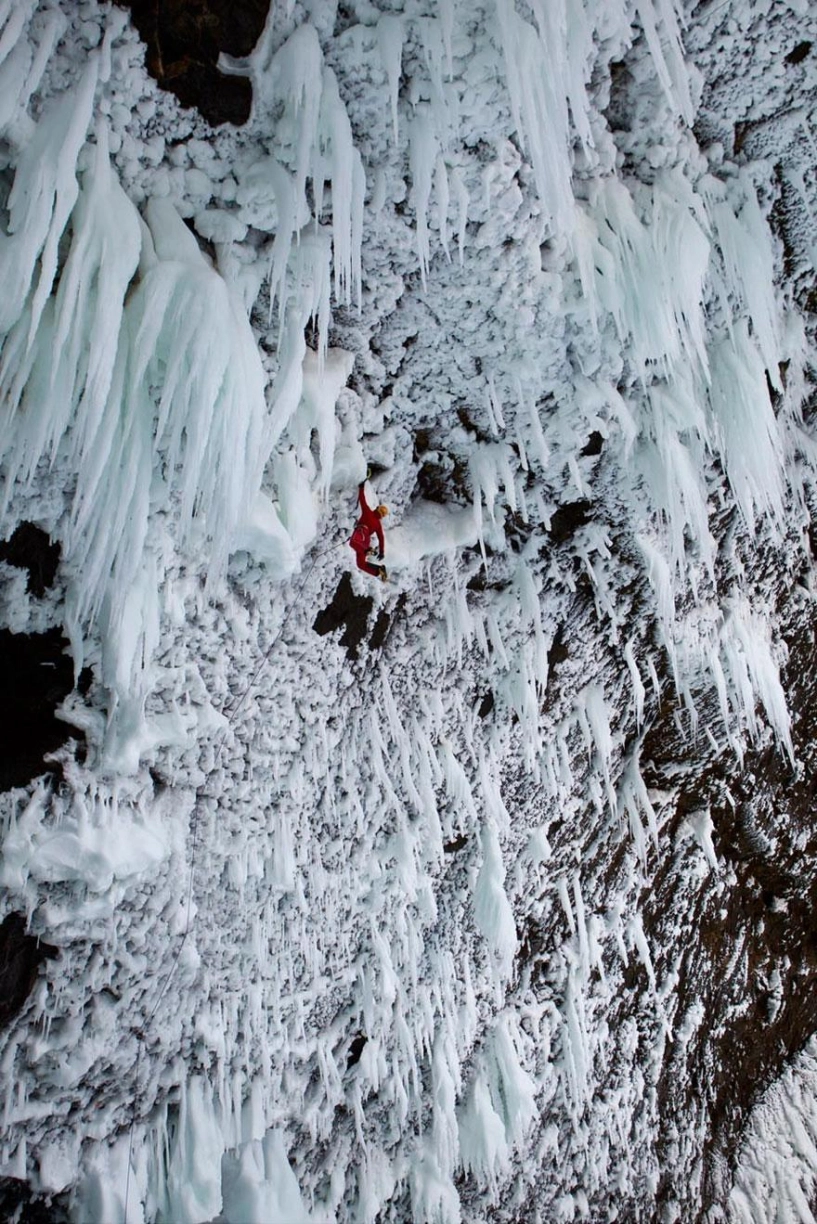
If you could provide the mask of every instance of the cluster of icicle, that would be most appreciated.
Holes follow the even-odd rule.
[[[360,303],[365,176],[336,80],[311,24],[300,25],[277,51],[265,35],[251,59],[258,115],[273,115],[270,155],[252,171],[273,197],[277,220],[269,257],[270,312],[278,307],[278,371],[266,403],[264,370],[242,305],[165,201],[150,200],[142,217],[121,189],[108,162],[105,123],[94,124],[95,92],[110,73],[110,47],[122,25],[118,13],[71,96],[54,99],[35,126],[25,111],[65,20],[55,8],[34,39],[28,29],[34,3],[8,10],[0,46],[5,128],[19,150],[0,257],[6,293],[0,318],[0,388],[4,445],[2,510],[19,485],[30,486],[58,456],[77,477],[62,542],[76,581],[69,609],[78,668],[84,629],[98,620],[109,649],[106,681],[115,693],[139,690],[158,633],[156,583],[142,575],[163,565],[151,526],[168,517],[179,549],[207,546],[211,583],[219,582],[237,529],[249,515],[266,463],[298,411],[304,389],[305,325],[313,316],[325,346],[331,302]],[[740,185],[744,201],[737,214],[722,184],[706,177],[694,187],[678,172],[667,172],[638,204],[615,173],[595,177],[588,204],[573,200],[573,134],[592,165],[602,142],[586,91],[594,44],[624,22],[624,14],[592,13],[581,5],[533,3],[528,20],[507,0],[485,15],[504,61],[511,117],[531,160],[548,232],[565,236],[573,249],[588,312],[600,330],[612,322],[643,382],[643,412],[637,421],[612,386],[594,389],[634,447],[635,485],[645,484],[663,533],[645,532],[642,544],[678,679],[674,602],[690,545],[710,576],[715,562],[703,473],[709,456],[720,458],[750,531],[762,514],[783,521],[786,439],[765,392],[765,372],[781,392],[778,370],[785,346],[778,330],[768,233],[749,182]],[[446,0],[435,18],[382,14],[376,30],[396,144],[401,56],[407,23],[415,19],[425,47],[431,102],[417,105],[407,137],[420,271],[426,280],[432,256],[429,211],[433,188],[440,251],[448,255],[448,213],[456,213],[461,259],[468,194],[448,154],[457,139],[457,93],[451,50],[461,10]],[[690,122],[692,107],[674,8],[644,0],[636,6],[662,87],[680,119]],[[477,516],[504,482],[507,507],[515,509],[506,442],[477,452],[471,464]],[[753,635],[752,621],[737,610],[713,650],[715,680],[729,650]],[[721,334],[709,341],[703,313],[715,301],[723,312]],[[321,444],[326,494],[335,431],[325,427]],[[775,700],[759,693],[784,744],[788,732]],[[540,423],[532,419],[526,445],[542,452]],[[325,183],[331,189],[331,225],[321,225]]]
[[[235,533],[249,515],[265,466],[296,417],[304,395],[305,325],[314,317],[325,345],[332,302],[360,302],[365,177],[336,81],[311,24],[300,25],[278,51],[262,41],[251,62],[258,108],[276,116],[271,155],[254,170],[273,197],[277,218],[268,271],[270,311],[277,310],[278,370],[270,392],[244,304],[204,256],[169,201],[153,199],[140,215],[111,170],[104,124],[94,124],[96,89],[108,77],[116,20],[68,98],[53,99],[35,125],[26,110],[59,32],[59,11],[29,39],[32,3],[0,7],[0,126],[19,151],[0,251],[0,433],[3,439],[2,511],[54,463],[76,475],[70,511],[59,529],[73,583],[69,612],[78,667],[88,625],[99,625],[105,645],[106,682],[123,703],[144,691],[144,672],[158,643],[163,531],[171,532],[176,550],[205,550],[212,585],[222,576]],[[749,178],[727,187],[705,174],[694,185],[676,170],[664,173],[638,196],[612,171],[595,178],[583,203],[573,199],[573,135],[591,164],[599,141],[586,91],[593,48],[606,29],[629,24],[623,6],[606,6],[594,25],[584,5],[529,0],[524,18],[512,0],[497,0],[492,10],[497,56],[504,60],[511,117],[532,166],[548,233],[562,235],[572,248],[586,315],[599,332],[612,328],[641,382],[639,405],[626,405],[613,385],[591,389],[632,452],[631,503],[646,510],[639,540],[678,689],[689,697],[689,678],[703,665],[716,688],[727,736],[736,712],[752,731],[759,701],[788,754],[792,743],[775,650],[764,617],[737,598],[717,623],[680,625],[676,608],[694,573],[714,581],[715,546],[709,522],[706,467],[720,460],[749,533],[765,521],[783,531],[786,499],[785,463],[796,442],[795,392],[780,385],[779,362],[798,356],[799,336],[780,334],[769,234]],[[434,1101],[428,1135],[416,1148],[412,1192],[415,1219],[460,1219],[454,1172],[463,1166],[490,1190],[505,1173],[536,1112],[525,1037],[514,1015],[501,1013],[483,1039],[465,1084],[453,1036],[429,1037]],[[418,725],[407,735],[383,685],[388,744],[373,720],[368,738],[385,793],[391,785],[383,757],[398,761],[405,793],[431,818],[426,791],[442,784],[468,810],[481,806],[481,866],[474,885],[474,919],[494,959],[497,984],[506,984],[517,944],[499,839],[508,816],[487,766],[475,801],[462,767]],[[418,17],[432,89],[410,120],[407,150],[421,279],[433,277],[432,195],[440,253],[448,256],[450,213],[463,260],[469,198],[449,155],[458,131],[452,48],[463,6],[443,0],[437,18]],[[507,621],[529,632],[514,668],[504,648],[501,598],[483,616],[462,605],[450,624],[453,649],[476,642],[508,671],[504,696],[529,731],[530,763],[559,795],[569,782],[568,726],[543,750],[538,728],[548,658],[537,581],[522,558],[507,597]],[[572,936],[565,950],[564,1083],[575,1120],[581,1113],[594,1052],[587,989],[599,962],[599,921],[586,913],[578,878],[560,881],[559,899]],[[624,811],[641,861],[657,821],[634,754],[616,787],[611,709],[599,686],[586,687],[572,712],[597,774],[596,806]],[[184,1104],[183,1159],[164,1210],[199,1219],[219,1211],[221,1186],[191,1203],[193,1189],[211,1184],[195,1150],[222,1155],[212,1091],[195,1078]],[[475,448],[470,465],[476,532],[522,503],[512,443],[501,439]],[[638,0],[636,7],[668,103],[687,124],[693,111],[671,0]],[[377,22],[376,52],[382,63],[396,144],[404,19],[388,13]],[[532,389],[520,381],[517,450],[546,466],[549,457]],[[246,1162],[282,1176],[280,1144],[261,1145],[260,1133],[248,1136]],[[642,723],[646,684],[629,643],[622,644],[637,722]],[[585,558],[601,608],[609,604],[603,540]],[[394,971],[388,948],[375,943],[380,1005],[392,1005]],[[643,930],[634,920],[626,934],[653,977]],[[503,427],[500,373],[489,397],[499,434]],[[787,405],[776,417],[766,390],[766,374]],[[321,225],[325,183],[331,183],[332,226]],[[325,426],[324,469],[331,469],[332,422]],[[429,844],[440,857],[441,829],[429,828]],[[390,1174],[373,1171],[385,1202]],[[577,375],[576,400],[592,396]]]
[[[278,303],[280,372],[267,405],[264,369],[243,302],[204,254],[168,199],[150,199],[141,214],[124,192],[109,161],[107,122],[95,119],[95,99],[111,73],[111,46],[123,27],[123,13],[110,14],[105,38],[69,95],[50,98],[36,124],[26,110],[66,22],[56,5],[41,22],[34,1],[0,11],[0,126],[17,151],[5,233],[0,234],[0,270],[5,288],[0,317],[0,426],[4,443],[0,514],[7,515],[14,495],[36,487],[54,465],[76,477],[69,513],[57,527],[71,583],[67,619],[78,672],[83,664],[83,637],[96,625],[102,633],[104,680],[116,699],[145,698],[151,656],[158,643],[164,541],[168,531],[178,552],[206,554],[209,589],[216,590],[238,531],[250,516],[266,463],[302,399],[305,324],[314,315],[325,347],[332,271],[338,301],[359,293],[363,174],[334,76],[322,61],[315,31],[304,25],[285,50],[259,67],[264,103],[285,102],[280,141],[296,153],[289,168],[272,158],[255,170],[269,175],[279,218],[270,263],[270,300]],[[312,225],[306,203],[308,174],[315,199],[321,200],[325,178],[333,188],[332,230]]]
[[[143,661],[149,660],[158,630],[156,567],[150,528],[171,513],[182,550],[204,537],[209,547],[215,576],[222,574],[232,532],[247,512],[269,449],[263,372],[255,340],[242,305],[206,259],[169,201],[152,200],[142,217],[123,191],[109,163],[106,125],[96,125],[94,146],[86,143],[93,120],[95,91],[105,58],[95,54],[70,97],[52,100],[21,150],[8,203],[8,232],[0,236],[0,266],[6,288],[0,318],[0,390],[4,446],[2,512],[18,489],[34,486],[57,461],[77,477],[69,514],[59,530],[67,563],[74,576],[69,614],[77,666],[81,666],[81,637],[90,624],[99,623],[109,650],[107,682],[122,695],[139,689]]]

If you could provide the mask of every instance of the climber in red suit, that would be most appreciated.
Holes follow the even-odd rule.
[[[376,536],[379,547],[378,559],[382,562],[385,554],[384,534],[381,519],[389,513],[388,508],[381,504],[374,509],[368,506],[364,491],[365,481],[359,484],[358,500],[361,513],[349,542],[356,555],[357,567],[382,581],[388,580],[385,566],[372,564],[368,559],[372,550],[372,538]]]

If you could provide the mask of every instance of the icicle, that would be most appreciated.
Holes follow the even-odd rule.
[[[25,106],[26,83],[30,75],[32,55],[27,39],[21,39],[0,65],[0,132],[5,132],[13,123]]]
[[[485,812],[491,822],[491,827],[503,833],[507,833],[511,824],[511,818],[502,799],[497,779],[499,772],[498,767],[492,755],[480,759],[479,770],[481,790]]]
[[[359,266],[359,252],[353,250],[353,237],[360,231],[362,223],[358,214],[361,200],[365,192],[365,177],[360,156],[354,145],[350,122],[340,97],[334,72],[326,66],[324,70],[324,85],[321,100],[321,126],[326,135],[331,156],[332,226],[335,294],[339,302],[349,303],[353,295],[359,298],[360,282],[354,283],[354,272]]]
[[[223,1139],[218,1126],[210,1087],[204,1076],[194,1076],[183,1088],[179,1114],[179,1124],[169,1171],[167,1188],[168,1204],[167,1216],[184,1224],[192,1224],[219,1214],[222,1206],[221,1181],[221,1161],[224,1149]]]
[[[283,1132],[276,1129],[268,1131],[262,1141],[252,1140],[241,1147],[235,1157],[231,1154],[225,1159],[224,1198],[224,1216],[229,1219],[254,1220],[286,1220],[288,1224],[308,1224],[310,1215],[303,1201],[296,1177],[289,1163]]]
[[[599,189],[595,211],[596,227],[583,224],[583,232],[577,240],[583,293],[611,313],[622,341],[631,338],[633,359],[644,383],[651,381],[655,362],[669,380],[679,369],[689,369],[696,378],[706,380],[705,325],[702,306],[711,246],[693,206],[696,201],[679,175],[666,175],[653,187],[652,224],[649,228],[640,221],[628,188],[617,178],[604,179]]]
[[[575,970],[571,969],[568,974],[564,998],[563,1037],[563,1060],[574,1126],[578,1125],[578,1119],[589,1097],[590,1090],[589,1085],[590,1059],[583,993]]]
[[[496,525],[496,501],[499,491],[501,477],[506,503],[512,510],[516,510],[516,494],[511,450],[508,444],[503,442],[478,445],[473,448],[469,456],[469,479],[477,521],[481,536],[482,524],[482,504],[483,498],[491,522]]]
[[[280,327],[283,329],[286,314],[287,298],[286,293],[287,287],[285,278],[291,249],[293,236],[296,231],[297,201],[293,181],[287,171],[273,159],[269,159],[267,166],[277,210],[277,219],[275,236],[272,248],[270,270],[270,318],[276,298],[279,302]]]
[[[677,662],[674,631],[675,615],[675,599],[670,568],[664,556],[653,542],[642,535],[638,535],[636,539],[647,564],[649,580],[655,594],[664,643],[669,653],[674,672],[677,673]]]
[[[477,820],[477,812],[472,791],[466,775],[448,741],[441,741],[438,750],[438,756],[445,780],[446,790],[451,800],[457,807],[463,810],[468,819],[466,827],[473,827]]]
[[[101,83],[106,83],[110,80],[112,64],[112,46],[115,41],[120,38],[128,24],[128,14],[114,7],[106,14],[106,18],[103,41],[100,50],[99,78]]]
[[[656,984],[656,978],[651,956],[640,914],[635,914],[630,919],[627,925],[627,932],[638,953],[647,975],[651,989],[655,992]]]
[[[340,431],[335,411],[340,392],[348,381],[354,362],[354,354],[339,348],[329,350],[323,363],[312,350],[305,351],[303,363],[302,400],[296,419],[290,426],[290,432],[296,447],[308,450],[313,430],[317,432],[320,464],[320,478],[317,491],[324,499],[328,498],[332,477],[336,447]]]
[[[107,129],[102,127],[98,132],[93,168],[87,174],[72,220],[74,236],[60,282],[56,305],[55,347],[62,360],[52,367],[51,384],[59,384],[59,394],[77,409],[77,434],[72,447],[79,467],[102,425],[102,416],[112,386],[126,293],[137,265],[142,243],[138,216],[116,180],[108,161]],[[78,348],[88,346],[83,358],[84,385],[79,384]],[[64,365],[67,353],[71,353],[71,366]]]
[[[416,720],[412,720],[412,758],[416,761],[417,787],[420,804],[419,810],[427,825],[428,833],[426,845],[427,858],[433,861],[441,861],[443,853],[443,835],[435,795],[435,788],[433,774],[435,770],[440,771],[430,743],[421,724]]]
[[[566,38],[566,66],[567,72],[566,91],[570,107],[571,118],[586,155],[592,150],[594,143],[589,118],[590,106],[586,86],[591,74],[594,55],[594,33],[585,5],[565,3]]]
[[[575,200],[573,223],[570,234],[571,247],[578,271],[583,296],[588,305],[593,332],[598,335],[598,294],[596,286],[596,269],[595,265],[596,253],[600,246],[596,224],[581,202]]]
[[[600,769],[604,779],[610,810],[614,814],[617,808],[615,794],[612,783],[611,767],[614,744],[603,691],[599,686],[588,686],[577,698],[577,713],[589,753],[594,749],[594,766]]]
[[[716,547],[708,523],[707,491],[702,472],[705,466],[705,447],[711,432],[698,404],[695,389],[678,377],[671,389],[660,385],[650,387],[648,394],[653,423],[654,442],[648,442],[640,449],[639,462],[650,489],[654,506],[663,517],[670,535],[672,571],[682,577],[688,575],[686,535],[694,541],[699,555],[713,581]],[[688,441],[682,440],[682,431]]]
[[[633,651],[633,640],[631,637],[626,644],[624,650],[624,658],[631,676],[633,689],[633,698],[635,710],[637,731],[640,731],[643,724],[644,706],[646,692]]]
[[[557,881],[557,891],[568,925],[569,930],[571,934],[575,934],[576,929],[576,925],[566,876],[560,875]]]
[[[104,136],[101,132],[95,162],[85,178],[72,223],[72,238],[57,295],[43,312],[31,352],[38,357],[35,370],[20,362],[20,345],[5,347],[2,378],[13,383],[32,375],[25,394],[33,409],[20,417],[7,471],[31,477],[46,447],[53,454],[67,437],[70,460],[78,473],[75,497],[64,540],[66,556],[83,581],[69,592],[70,616],[76,626],[103,613],[112,638],[105,647],[112,661],[120,639],[125,654],[113,665],[117,691],[124,682],[123,659],[146,655],[133,647],[133,620],[138,606],[152,619],[155,600],[142,581],[152,568],[143,560],[151,508],[163,491],[178,517],[180,543],[186,548],[204,521],[212,550],[211,580],[216,581],[230,549],[232,535],[258,485],[265,460],[263,370],[248,320],[224,283],[202,258],[196,243],[170,205],[154,203],[148,209],[156,250],[176,256],[151,262],[136,290],[124,303],[142,243],[140,222],[108,168]],[[169,475],[167,487],[153,483],[156,454],[164,459]],[[161,388],[158,412],[148,392],[150,387]]]
[[[522,1037],[516,1018],[506,1012],[499,1019],[492,1033],[491,1050],[498,1074],[498,1099],[501,1103],[507,1143],[510,1149],[519,1149],[537,1115],[534,1083],[521,1064],[520,1053]]]
[[[493,1106],[485,1072],[481,1069],[472,1082],[465,1104],[458,1112],[459,1142],[463,1167],[473,1175],[480,1184],[492,1186],[508,1163],[508,1149],[504,1122]]]
[[[514,0],[495,0],[514,126],[530,153],[538,193],[553,232],[569,232],[574,214],[568,114],[565,83],[560,68],[566,63],[564,15],[561,6],[536,3],[533,7],[539,27],[538,31],[516,13]]]
[[[272,387],[270,417],[267,428],[266,446],[270,451],[286,429],[300,404],[303,386],[303,363],[307,347],[303,331],[310,319],[316,319],[319,341],[318,352],[319,362],[325,358],[330,315],[331,249],[328,234],[322,230],[315,231],[310,227],[300,234],[293,259],[291,299],[284,331],[279,347],[279,370]]]
[[[458,255],[460,266],[463,266],[465,238],[467,229],[469,199],[468,192],[460,167],[454,167],[451,175],[454,186],[454,195],[457,202],[457,235]]]
[[[428,210],[434,166],[438,151],[438,145],[427,108],[419,107],[411,126],[410,135],[410,165],[412,180],[412,195],[415,212],[418,256],[423,289],[427,287],[427,276],[430,257],[428,233]]]
[[[452,1178],[441,1168],[439,1152],[430,1140],[424,1139],[411,1163],[411,1200],[413,1224],[424,1224],[428,1221],[433,1221],[437,1224],[460,1224],[461,1216],[459,1196]]]
[[[157,448],[166,451],[170,471],[181,469],[181,516],[183,540],[195,512],[205,517],[217,551],[214,560],[216,571],[227,557],[231,527],[244,514],[249,490],[255,493],[266,458],[261,430],[265,414],[264,377],[255,340],[246,316],[220,277],[208,268],[197,252],[189,263],[164,262],[141,284],[135,295],[134,379],[138,385],[159,352],[167,355],[157,425]],[[188,233],[186,228],[170,207],[160,209],[158,201],[151,201],[147,217],[156,242],[158,232]],[[166,326],[174,318],[176,326]]]
[[[315,29],[307,22],[298,27],[275,54],[267,66],[258,65],[254,83],[260,97],[273,106],[282,98],[296,128],[291,145],[295,155],[295,192],[299,200],[304,194],[308,174],[312,178],[317,214],[320,210],[318,174],[317,168],[318,130],[323,83],[323,56]]]
[[[488,823],[483,828],[480,838],[483,855],[483,862],[477,878],[474,894],[474,915],[476,923],[494,955],[499,973],[504,979],[509,976],[517,947],[516,928],[513,913],[504,888],[505,871],[497,833],[492,823]]]
[[[734,327],[733,336],[713,346],[711,355],[712,377],[710,399],[715,425],[715,434],[727,476],[749,532],[754,533],[758,518],[764,513],[770,513],[779,528],[783,523],[783,447],[779,425],[770,401],[763,362],[749,336],[745,320],[740,320]]]
[[[432,1091],[433,1109],[432,1131],[434,1139],[434,1146],[442,1171],[447,1178],[452,1178],[459,1163],[459,1140],[455,1109],[459,1067],[453,1041],[445,1040],[439,1032],[435,1038],[432,1062],[433,1087]],[[456,1079],[451,1069],[452,1062],[456,1069]]]
[[[656,70],[658,78],[670,104],[683,118],[687,125],[691,127],[694,121],[694,112],[690,95],[688,73],[684,62],[682,41],[672,0],[636,0],[636,6]],[[663,47],[659,33],[657,17],[661,22],[665,39]]]
[[[685,823],[697,842],[704,855],[711,870],[717,873],[718,865],[712,835],[714,827],[709,806],[687,812],[684,818]]]
[[[579,875],[575,873],[573,879],[573,891],[574,907],[576,918],[576,931],[579,956],[578,971],[583,990],[589,986],[590,972],[592,967],[590,957],[590,944],[588,935],[586,914]]]
[[[647,867],[647,845],[641,818],[642,812],[646,817],[650,836],[654,846],[658,847],[658,832],[656,815],[641,774],[638,748],[627,763],[623,776],[619,798],[620,810],[627,815],[630,832],[638,859],[645,874]]]
[[[356,307],[360,311],[362,307],[362,251],[366,182],[362,159],[359,153],[356,149],[353,156],[353,173],[351,215],[351,246],[350,279]]]
[[[738,216],[724,197],[724,185],[708,177],[701,186],[715,228],[724,266],[725,283],[719,286],[729,328],[731,333],[733,310],[743,308],[749,313],[760,353],[771,384],[779,393],[782,389],[779,370],[781,343],[777,321],[778,309],[776,301],[774,259],[771,247],[769,227],[761,214],[754,188],[750,180],[746,179],[741,184],[745,198]]]
[[[28,329],[28,345],[32,342],[57,272],[58,246],[79,192],[76,176],[76,163],[90,123],[97,75],[97,58],[92,56],[71,99],[60,96],[49,108],[39,123],[34,136],[20,158],[8,202],[8,236],[0,234],[0,267],[4,288],[0,311],[0,334],[6,334],[20,317],[37,271]]]
[[[386,72],[389,90],[392,121],[393,140],[396,148],[398,144],[398,93],[402,67],[402,50],[404,34],[403,23],[400,17],[389,14],[383,14],[378,18],[377,27],[378,44],[383,65]]]
[[[448,240],[447,218],[449,203],[449,191],[447,170],[444,160],[441,155],[437,157],[435,172],[435,190],[438,213],[438,223],[440,242],[447,260],[450,262],[450,254]]]
[[[419,19],[418,23],[430,88],[430,107],[434,129],[443,147],[447,151],[453,146],[458,136],[458,90],[454,88],[446,89],[443,77],[446,54],[443,41],[444,35],[442,23],[439,19],[430,17]]]
[[[446,59],[446,68],[449,80],[453,77],[453,48],[452,44],[455,18],[455,9],[457,0],[438,0],[442,37]]]
[[[505,429],[505,422],[500,398],[496,388],[493,373],[489,372],[487,380],[487,403],[489,415],[492,423],[492,431],[497,434]]]
[[[756,710],[756,701],[761,701],[776,736],[793,764],[795,759],[791,733],[791,719],[780,677],[779,667],[772,654],[770,629],[767,623],[749,609],[734,603],[729,609],[721,633],[721,650],[731,682],[730,694],[734,705],[743,714],[751,735],[756,738],[758,733]]]
[[[36,4],[31,0],[16,0],[4,16],[0,15],[0,20],[4,21],[3,27],[0,33],[0,66],[5,61],[12,51],[17,49],[20,37],[34,10]]]

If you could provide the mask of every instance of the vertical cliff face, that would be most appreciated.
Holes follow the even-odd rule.
[[[0,16],[2,171],[0,347],[0,634],[16,666],[6,716],[56,708],[64,732],[12,754],[0,806],[4,913],[51,954],[28,962],[0,1040],[6,1086],[0,1176],[76,1221],[753,1220],[806,1218],[814,1183],[815,855],[812,826],[814,649],[814,168],[807,155],[817,79],[814,16],[799,4],[463,3],[244,6],[183,4],[109,6],[34,1]],[[366,474],[369,503],[386,502],[386,584],[357,571],[348,544]],[[51,644],[47,658],[14,651],[19,634]]]

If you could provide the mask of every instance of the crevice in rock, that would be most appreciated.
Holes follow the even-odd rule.
[[[58,956],[60,950],[26,933],[26,921],[23,915],[16,913],[9,913],[0,925],[0,1027],[6,1027],[20,1011],[34,986],[41,962]],[[3,1195],[0,1191],[0,1204]]]
[[[17,568],[23,568],[28,571],[27,590],[31,595],[40,598],[52,587],[60,561],[61,551],[59,543],[53,543],[47,533],[39,527],[29,522],[21,522],[8,540],[0,543],[0,561]]]
[[[362,1033],[358,1033],[353,1039],[351,1043],[347,1059],[347,1071],[359,1062],[364,1049],[368,1041],[368,1037]]]
[[[36,1195],[25,1181],[11,1177],[0,1177],[0,1219],[19,1224],[68,1224],[70,1218],[68,1212],[61,1199],[53,1196],[43,1197]]]
[[[467,835],[462,834],[443,844],[443,850],[445,854],[451,854],[456,853],[463,849],[468,843],[469,839]]]
[[[785,57],[785,62],[790,65],[796,65],[800,63],[807,57],[811,50],[812,46],[811,41],[804,40],[798,43]]]
[[[249,78],[219,71],[218,62],[221,52],[238,59],[249,55],[263,31],[269,9],[269,0],[243,0],[239,5],[232,0],[116,0],[119,5],[130,9],[134,24],[147,47],[146,68],[161,87],[175,94],[183,107],[195,107],[213,127],[228,123],[239,126],[249,119],[252,103],[252,86]]]
[[[553,543],[560,544],[565,542],[581,527],[589,521],[592,503],[586,500],[581,500],[561,505],[554,512],[551,518],[549,536]]]
[[[43,757],[54,752],[77,734],[56,717],[55,709],[74,688],[73,665],[67,650],[70,644],[58,627],[39,634],[14,634],[7,630],[0,630],[0,792],[27,785],[32,779],[49,771]]]

